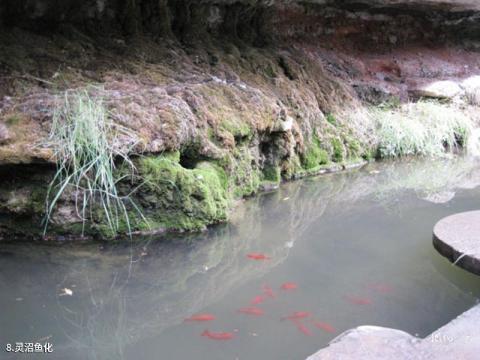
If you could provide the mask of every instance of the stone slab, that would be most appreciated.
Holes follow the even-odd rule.
[[[414,344],[419,340],[407,333],[399,330],[373,326],[361,326],[345,332],[329,343],[328,347],[321,350],[306,360],[353,360],[362,359],[377,360],[400,359],[414,359],[413,355],[415,352]]]
[[[373,326],[361,326],[345,332],[335,339],[325,348],[310,356],[307,360],[356,360],[360,359],[377,360],[449,360],[453,359],[464,360],[480,360],[480,333],[479,329],[480,319],[480,304],[471,309],[425,338],[421,339],[399,330]]]
[[[439,221],[435,226],[433,232],[433,244],[437,251],[452,262],[466,270],[476,274],[480,276],[480,211],[471,211],[457,214],[447,217]]]

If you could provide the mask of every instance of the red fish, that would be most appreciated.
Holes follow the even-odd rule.
[[[393,290],[393,288],[388,285],[384,284],[370,284],[367,286],[370,290],[371,289],[380,293],[386,294],[392,292]]]
[[[257,307],[245,307],[247,308],[242,308],[238,310],[238,312],[250,315],[259,316],[260,316],[264,315],[264,311],[261,309]]]
[[[372,303],[371,299],[359,297],[353,296],[346,296],[346,300],[353,304],[358,305],[371,305]]]
[[[316,327],[330,333],[334,333],[336,331],[334,327],[328,323],[317,321],[312,321],[312,322],[314,325]]]
[[[199,315],[194,315],[189,318],[185,319],[185,321],[210,321],[215,320],[215,316],[211,314],[197,314]]]
[[[282,318],[282,320],[288,319],[289,320],[296,320],[305,318],[311,316],[311,313],[302,311],[297,311],[299,312],[295,312],[288,316]]]
[[[268,297],[273,298],[275,298],[275,295],[271,287],[267,285],[263,285],[262,289],[264,294]]]
[[[294,290],[298,288],[296,287],[298,287],[296,283],[290,282],[288,282],[281,285],[281,287],[282,290]]]
[[[267,260],[271,258],[263,254],[259,253],[249,253],[251,254],[247,254],[247,257],[254,260]]]
[[[252,305],[256,305],[260,304],[264,302],[266,298],[263,296],[260,295],[256,296],[256,297],[252,299],[251,303]]]
[[[227,332],[211,332],[207,330],[206,330],[200,335],[210,339],[217,340],[229,340],[233,339],[234,335],[233,333]]]
[[[309,328],[305,325],[298,319],[293,319],[293,321],[297,327],[298,330],[304,334],[308,336],[312,336],[313,335]]]

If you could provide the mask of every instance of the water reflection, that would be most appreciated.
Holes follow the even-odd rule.
[[[301,241],[304,235],[322,216],[326,209],[333,209],[338,216],[356,206],[363,206],[361,200],[372,196],[388,210],[394,204],[397,211],[402,205],[402,194],[413,193],[419,198],[436,203],[450,201],[459,189],[472,189],[480,184],[480,164],[470,159],[446,159],[438,161],[406,161],[400,164],[388,163],[370,165],[360,171],[308,179],[287,184],[274,193],[264,194],[248,200],[237,208],[230,224],[216,227],[206,233],[157,239],[153,237],[137,239],[130,244],[88,244],[76,245],[0,244],[0,305],[9,311],[2,315],[1,342],[29,341],[49,337],[55,345],[55,359],[123,359],[125,347],[142,339],[158,336],[163,331],[220,299],[252,279],[260,278],[285,261],[297,241]],[[259,250],[273,259],[260,263],[246,259],[246,253]],[[74,294],[61,296],[67,288]]]

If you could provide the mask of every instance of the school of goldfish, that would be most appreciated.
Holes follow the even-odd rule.
[[[337,330],[330,323],[318,320],[314,317],[312,313],[305,311],[294,311],[289,314],[280,318],[281,322],[285,320],[295,326],[299,332],[307,336],[315,335],[309,326],[331,334],[337,333]],[[269,299],[275,299],[276,295],[273,289],[269,285],[264,284],[261,289],[262,291],[260,295],[256,295],[250,302],[249,306],[237,309],[237,313],[254,317],[260,317],[265,315],[265,310],[257,306]],[[234,332],[213,332],[207,329],[201,333],[201,336],[211,340],[222,340],[220,341],[230,340],[235,338]],[[354,295],[348,294],[343,297],[347,302],[354,305],[365,306],[372,305],[373,301],[367,297],[361,297]],[[185,320],[185,322],[210,322],[216,319],[215,315],[207,313],[193,315]],[[368,284],[366,287],[367,290],[381,294],[388,294],[394,290],[389,286],[384,284]],[[293,282],[285,282],[279,286],[280,292],[290,292],[298,289],[298,285]],[[259,261],[269,260],[270,257],[260,253],[248,253],[247,258],[252,260]]]

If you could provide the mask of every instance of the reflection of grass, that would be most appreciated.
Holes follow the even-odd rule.
[[[397,110],[373,110],[372,114],[377,125],[379,141],[379,152],[381,157],[393,157],[413,155],[439,156],[447,151],[454,151],[460,146],[464,146],[473,127],[473,122],[459,110],[449,105],[431,101],[421,101],[413,104],[408,104]]]
[[[117,184],[121,179],[116,175],[114,162],[118,159],[129,165],[133,172],[133,165],[127,156],[130,149],[122,149],[114,143],[116,135],[126,135],[130,138],[136,138],[127,129],[113,123],[109,118],[108,112],[101,99],[97,97],[91,97],[87,90],[66,93],[62,103],[55,111],[50,137],[50,145],[54,148],[57,165],[57,171],[50,185],[47,198],[46,231],[53,212],[61,197],[67,190],[72,189],[75,199],[77,214],[82,220],[84,225],[88,216],[93,217],[93,204],[98,205],[109,228],[114,235],[117,231],[122,216],[124,218],[128,229],[130,229],[128,216],[124,201],[129,199],[119,196],[117,189]]]
[[[398,201],[409,192],[423,199],[447,198],[448,193],[452,193],[460,189],[467,189],[480,186],[480,161],[469,158],[454,157],[438,159],[383,161],[367,168],[378,170],[378,173],[371,173],[360,172],[336,174],[331,177],[322,177],[322,183],[332,180],[332,188],[329,192],[316,195],[325,201],[329,194],[337,193],[331,199],[330,204],[335,206],[335,210],[340,214],[363,199],[374,199],[387,207],[398,208],[409,205],[409,201]]]
[[[399,163],[385,166],[375,183],[374,189],[377,199],[385,201],[393,201],[392,193],[407,190],[414,191],[420,198],[428,198],[435,194],[443,194],[454,191],[457,189],[473,187],[480,185],[480,170],[478,162],[459,158],[432,161],[412,162]]]

